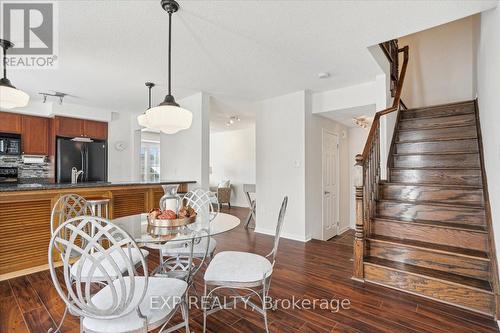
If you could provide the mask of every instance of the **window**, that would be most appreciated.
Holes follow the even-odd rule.
[[[141,164],[141,179],[144,181],[160,181],[160,142],[151,140],[141,140],[140,162]]]

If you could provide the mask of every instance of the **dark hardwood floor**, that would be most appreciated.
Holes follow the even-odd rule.
[[[302,243],[285,239],[281,240],[270,293],[276,299],[321,299],[350,300],[350,308],[333,312],[328,309],[304,310],[278,310],[269,314],[271,332],[455,332],[499,332],[496,323],[488,318],[450,306],[441,304],[379,286],[359,283],[351,280],[353,234],[349,231],[327,242],[313,240],[307,243]],[[25,332],[44,333],[59,322],[64,310],[64,305],[53,288],[48,271],[37,273],[0,282],[0,333]],[[251,310],[240,309],[220,311],[208,318],[208,332],[264,332],[261,316]],[[273,238],[246,230],[241,225],[237,229],[217,237],[218,251],[229,250],[250,251],[265,255],[270,251]],[[198,333],[202,331],[202,311],[194,309],[190,313],[191,330]],[[79,323],[76,317],[68,316],[63,327],[62,332],[79,332]],[[240,208],[232,208],[229,212],[242,218],[246,216],[248,210]],[[149,257],[150,266],[156,265],[158,258],[153,252]],[[200,283],[196,289],[203,290]],[[176,315],[173,322],[181,318]],[[202,274],[197,278],[202,281]]]

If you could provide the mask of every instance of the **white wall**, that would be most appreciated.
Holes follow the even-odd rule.
[[[209,96],[201,92],[178,101],[181,106],[189,110],[193,113],[193,120],[191,128],[179,132],[171,135],[161,134],[161,178],[165,180],[193,180],[197,182],[196,187],[209,188],[209,151],[210,147],[209,118]]]
[[[500,9],[497,8],[481,14],[480,37],[478,54],[477,59],[477,81],[479,112],[481,127],[485,167],[486,170],[494,233],[496,242],[496,248],[497,260],[500,259],[500,148],[500,114],[499,110],[500,104],[500,96],[499,92],[500,84]]]
[[[354,177],[355,173],[355,157],[357,154],[361,154],[364,148],[366,141],[368,135],[369,129],[365,129],[358,127],[349,129],[349,170],[349,188],[350,192],[349,197],[350,199],[349,204],[350,212],[349,216],[350,220],[350,227],[353,228],[355,227],[356,214],[355,207],[355,181]]]
[[[306,194],[305,198],[306,202],[306,235],[316,239],[322,239],[322,201],[323,197],[322,180],[322,134],[324,130],[338,135],[339,145],[339,191],[338,195],[339,201],[339,234],[349,228],[349,176],[349,165],[351,161],[349,158],[348,131],[347,127],[330,119],[317,115],[312,114],[311,109],[306,107],[306,180]]]
[[[479,16],[475,15],[443,25],[400,38],[399,43],[400,47],[409,45],[409,62],[402,97],[407,106],[411,108],[422,106],[427,106],[473,99],[475,95],[475,71],[474,62],[477,31],[479,27]]]
[[[231,202],[231,206],[248,207],[243,190],[243,184],[255,184],[256,178],[256,150],[255,125],[250,128],[211,133],[210,138],[210,165],[212,172],[210,176],[210,186],[217,186],[222,180],[230,180],[232,185]]]
[[[304,241],[308,238],[306,234],[305,195],[305,169],[304,165],[305,153],[305,104],[306,94],[303,90],[295,93],[264,100],[257,104],[258,108],[256,122],[256,187],[258,199],[257,206],[257,213],[256,232],[274,234],[279,210],[282,200],[285,195],[289,196],[288,208],[282,233],[283,237]]]
[[[111,121],[108,124],[108,181],[133,181],[138,180],[135,165],[139,160],[139,154],[135,154],[134,137],[134,130],[136,122],[136,116],[128,113],[113,113]],[[120,151],[115,148],[116,142],[124,142],[125,149]]]

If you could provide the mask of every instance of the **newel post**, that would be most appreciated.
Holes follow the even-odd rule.
[[[354,242],[354,256],[353,279],[355,280],[364,281],[363,259],[364,257],[364,224],[363,189],[363,180],[364,176],[363,167],[363,156],[359,154],[354,158],[356,159],[354,180],[355,184],[355,196],[356,218]]]

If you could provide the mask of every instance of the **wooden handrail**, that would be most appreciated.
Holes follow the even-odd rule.
[[[366,143],[362,154],[363,160],[366,160],[370,151],[375,135],[376,130],[379,125],[379,120],[381,116],[391,113],[398,110],[400,106],[402,90],[406,73],[408,63],[409,55],[409,48],[410,47],[406,46],[398,50],[398,52],[403,52],[404,58],[400,76],[398,82],[396,93],[392,106],[376,113],[370,129]]]
[[[356,223],[355,228],[353,258],[354,256],[353,279],[360,281],[364,281],[364,269],[365,239],[371,234],[372,222],[375,216],[377,208],[377,202],[379,194],[379,188],[381,177],[381,172],[380,161],[381,163],[380,117],[398,110],[398,117],[399,119],[401,104],[401,95],[407,68],[409,48],[407,46],[397,50],[397,54],[404,52],[404,61],[398,78],[396,82],[396,89],[392,106],[376,113],[367,138],[363,153],[356,156],[356,172],[357,176],[356,185],[356,195],[355,199],[356,207]]]

